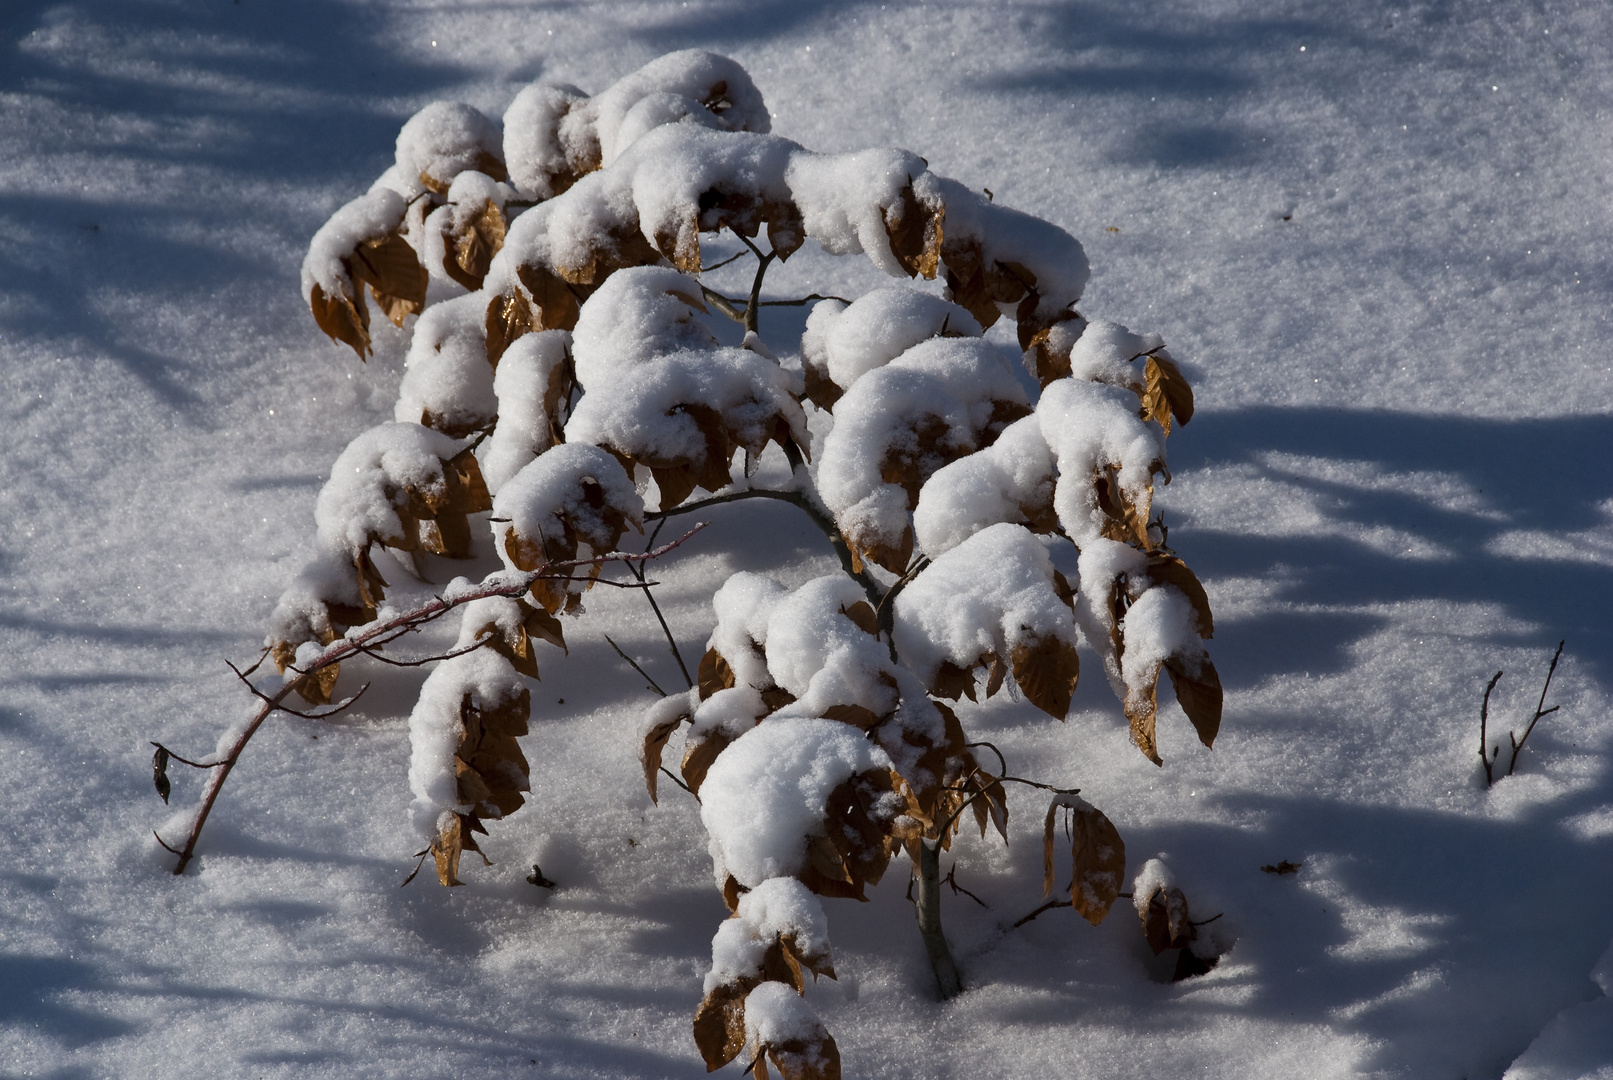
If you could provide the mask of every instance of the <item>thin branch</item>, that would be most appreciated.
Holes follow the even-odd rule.
[[[361,647],[357,650],[370,658],[387,665],[397,667],[417,667],[465,655],[483,647],[493,639],[489,636],[478,640],[465,648],[453,650],[447,653],[435,655],[409,660],[396,660],[385,656],[378,652],[375,647]]]
[[[819,509],[800,491],[782,491],[760,488],[753,488],[712,497],[644,515],[645,520],[655,520],[697,511],[712,506],[755,498],[763,498],[790,503],[803,511],[829,540],[841,563],[843,571],[863,587],[871,605],[876,607],[883,599],[886,590],[865,570],[855,570],[850,550],[832,517]]]
[[[892,662],[899,662],[894,641],[894,610],[893,601],[906,587],[913,580],[931,564],[931,559],[920,554],[899,580],[885,593],[876,609],[876,624],[886,635]]]
[[[710,272],[730,264],[735,261],[743,257],[747,253],[744,251],[739,251],[728,258],[709,266],[704,266],[699,269],[701,273]]]
[[[430,847],[417,853],[418,859],[415,867],[399,886],[401,888],[405,887],[413,881],[420,871],[423,865],[425,859],[430,852]]]
[[[175,754],[164,745],[154,741],[149,743],[166,755],[167,759],[200,769],[208,769],[217,767],[223,762],[214,762],[208,763],[192,761]]]
[[[1492,786],[1494,782],[1493,767],[1499,756],[1499,744],[1497,745],[1494,758],[1489,755],[1487,748],[1487,715],[1491,694],[1504,673],[1498,670],[1486,686],[1481,707],[1481,732],[1480,755],[1484,766],[1487,786]]]
[[[664,774],[673,781],[676,785],[697,798],[698,802],[698,797],[692,788],[679,777],[664,766],[661,766],[659,771]]]
[[[954,895],[961,893],[971,898],[980,906],[989,910],[989,906],[975,894],[957,884],[955,879],[956,863],[955,861],[948,875],[941,881],[951,887]]]
[[[648,688],[663,698],[668,696],[667,692],[662,689],[638,664],[623,651],[608,634],[604,637],[618,655],[648,682]]]
[[[249,676],[257,670],[262,664],[265,659],[269,656],[271,650],[267,645],[262,651],[256,662],[255,662],[241,674]]]
[[[477,600],[493,597],[514,597],[524,595],[536,581],[552,575],[554,571],[612,562],[637,563],[663,556],[686,542],[705,526],[703,522],[673,542],[641,553],[617,552],[540,566],[537,570],[519,574],[500,572],[489,576],[478,587],[456,594],[450,599],[439,596],[414,608],[328,643],[304,668],[266,700],[237,734],[221,761],[211,772],[190,831],[173,873],[182,875],[194,855],[198,839],[226,781],[251,738],[270,715],[281,708],[281,703],[325,668],[373,648],[378,643],[430,622],[451,610]]]
[[[753,282],[745,312],[745,327],[749,332],[759,333],[759,299],[764,277],[767,269],[777,256],[777,251],[771,251],[763,256],[748,239],[741,236],[758,256],[759,263]]]
[[[686,682],[686,687],[692,690],[695,684],[688,671],[674,636],[650,588],[651,583],[646,581],[643,567],[628,565],[629,572],[633,574],[641,587],[646,598],[662,629],[670,650]],[[664,523],[664,518],[657,526],[656,532]],[[653,543],[653,533],[650,541]]]
[[[733,321],[745,325],[745,314],[736,307],[732,301],[706,286],[702,284],[701,290],[705,300]]]
[[[1561,706],[1555,706],[1550,709],[1543,709],[1544,701],[1565,645],[1565,639],[1560,641],[1549,667],[1547,676],[1535,712],[1522,737],[1513,741],[1513,750],[1507,775],[1512,775],[1519,755],[1526,741],[1540,719],[1558,710]]]
[[[1054,899],[1046,902],[1036,909],[1012,924],[1010,929],[1015,929],[1031,921],[1046,911],[1056,908],[1073,906],[1073,901]]]

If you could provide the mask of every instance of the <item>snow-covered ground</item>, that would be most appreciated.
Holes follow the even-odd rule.
[[[149,740],[200,755],[251,703],[223,661],[254,658],[276,597],[311,551],[314,497],[348,439],[392,415],[407,337],[383,323],[368,365],[319,333],[298,295],[298,265],[316,228],[387,166],[399,124],[429,100],[462,99],[495,116],[533,78],[563,79],[593,92],[663,51],[698,46],[734,56],[762,88],[777,132],[822,152],[890,144],[1081,237],[1094,267],[1082,310],[1162,334],[1196,385],[1200,412],[1170,443],[1175,481],[1160,494],[1173,545],[1207,582],[1217,617],[1211,650],[1229,693],[1221,736],[1208,752],[1173,707],[1161,717],[1162,770],[1139,755],[1094,664],[1066,724],[1001,697],[962,714],[1025,774],[1081,787],[1127,838],[1131,873],[1162,851],[1199,915],[1218,912],[1233,949],[1206,978],[1164,982],[1124,904],[1096,930],[1066,910],[1008,928],[1040,902],[1040,797],[1011,792],[1013,846],[967,838],[957,850],[957,881],[987,905],[947,892],[943,912],[969,990],[939,1006],[897,863],[867,904],[827,902],[838,979],[809,989],[853,1076],[1576,1077],[1613,1075],[1613,775],[1613,353],[1613,9],[1602,2],[829,3],[824,0],[444,4],[402,0],[15,0],[0,10],[0,785],[11,854],[0,868],[0,1071],[24,1076],[702,1076],[689,1028],[722,907],[695,801],[664,785],[658,807],[642,791],[636,732],[652,697],[603,640],[608,632],[665,685],[679,678],[639,597],[596,590],[534,690],[532,800],[490,836],[463,889],[411,883],[407,717],[424,673],[383,672],[359,708],[335,722],[276,719],[250,745],[183,879],[150,836],[169,815],[151,789]],[[789,506],[737,504],[654,573],[691,663],[715,621],[708,598],[733,570],[770,570],[793,585],[835,567],[817,532]],[[1556,641],[1568,640],[1549,704],[1515,775],[1486,790],[1476,753],[1482,687],[1504,668],[1491,713],[1504,728],[1530,716]],[[806,252],[769,275],[770,294],[860,293],[887,280],[865,263]],[[768,314],[762,337],[791,352],[802,316]],[[176,765],[176,809],[195,799],[197,776]],[[534,861],[559,889],[525,882]]]

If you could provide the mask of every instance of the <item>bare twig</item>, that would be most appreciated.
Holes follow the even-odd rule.
[[[1498,670],[1486,686],[1481,707],[1481,733],[1480,756],[1484,766],[1487,786],[1494,785],[1493,767],[1499,756],[1499,743],[1496,748],[1494,757],[1489,756],[1487,745],[1487,715],[1491,694],[1504,673]]]
[[[357,655],[362,655],[379,643],[430,622],[453,609],[476,600],[494,597],[517,597],[527,592],[536,581],[552,578],[557,571],[612,562],[636,563],[663,556],[681,545],[706,526],[703,522],[672,543],[642,553],[610,552],[590,558],[546,564],[530,572],[518,574],[497,573],[484,580],[480,586],[449,598],[439,596],[421,605],[327,644],[306,666],[265,701],[238,734],[211,773],[185,843],[173,873],[182,874],[194,856],[196,843],[224,784],[252,736],[287,697],[317,675],[319,671]]]
[[[493,638],[487,636],[466,647],[445,653],[408,660],[397,660],[383,655],[374,647],[364,647],[357,650],[370,658],[387,665],[397,667],[418,667],[468,654],[488,644]]]
[[[989,906],[975,894],[959,885],[955,881],[956,863],[954,863],[948,874],[941,882],[951,887],[954,895],[961,893],[971,898],[980,906],[989,910]]]
[[[400,885],[400,888],[405,887],[413,881],[420,871],[423,865],[425,859],[430,852],[429,846],[428,848],[416,853],[418,860],[416,866]]]
[[[1507,775],[1513,775],[1518,757],[1526,741],[1540,719],[1558,710],[1561,706],[1554,706],[1550,709],[1543,708],[1545,698],[1565,645],[1565,640],[1561,640],[1551,661],[1537,707],[1522,737],[1512,739],[1512,754]]]
[[[661,697],[668,697],[667,693],[633,660],[623,651],[608,634],[604,637],[618,655],[649,683],[648,688]]]
[[[701,289],[704,299],[730,319],[743,325],[746,317],[744,312],[737,308],[732,301],[702,284]]]
[[[728,258],[709,266],[703,266],[699,269],[701,273],[710,272],[727,265],[743,257],[746,253],[745,251],[739,251]]]
[[[761,498],[790,503],[803,511],[829,540],[841,563],[843,571],[863,586],[871,605],[876,607],[882,602],[886,590],[865,570],[855,570],[850,550],[832,517],[817,507],[802,491],[782,491],[760,488],[753,488],[716,496],[645,515],[645,520],[656,520],[701,510],[712,506],[755,498]]]
[[[636,578],[660,625],[671,652],[686,682],[686,687],[690,689],[694,688],[694,681],[688,671],[674,636],[650,588],[651,583],[646,581],[643,567],[629,564],[628,570]],[[653,545],[654,538],[664,524],[664,519],[657,523],[656,530],[651,536],[649,543]]]
[[[1046,902],[1011,925],[1010,929],[1015,929],[1026,924],[1045,912],[1054,908],[1073,907],[1073,901],[1067,900],[1054,899]]]
[[[921,555],[916,558],[903,575],[884,595],[876,609],[876,623],[886,635],[890,655],[893,662],[899,662],[894,639],[894,610],[893,601],[932,561],[928,558]]]

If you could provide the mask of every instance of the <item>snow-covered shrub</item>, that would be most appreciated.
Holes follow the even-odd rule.
[[[711,1069],[749,1050],[756,1071],[803,1077],[839,1076],[835,1043],[800,998],[805,973],[834,977],[821,897],[861,898],[904,850],[917,873],[919,922],[944,995],[960,986],[940,928],[937,852],[953,843],[965,812],[1007,837],[1006,763],[982,761],[950,702],[1015,687],[1036,707],[1062,721],[1079,676],[1081,650],[1097,654],[1143,753],[1158,765],[1156,684],[1164,673],[1205,746],[1219,727],[1222,690],[1203,643],[1214,630],[1205,592],[1150,514],[1171,428],[1192,418],[1193,394],[1160,339],[1076,311],[1090,269],[1080,243],[1062,230],[932,173],[923,158],[894,148],[821,155],[769,132],[769,114],[748,74],[725,58],[689,51],[663,57],[592,98],[576,87],[539,83],[520,91],[499,125],[466,105],[435,103],[403,125],[394,165],[315,235],[303,268],[303,292],[322,331],[367,355],[370,300],[413,335],[394,423],[361,435],[337,462],[317,507],[319,554],[288,590],[271,622],[270,647],[280,669],[375,617],[385,586],[371,549],[469,556],[468,514],[485,513],[506,573],[582,563],[589,571],[533,580],[529,594],[467,604],[458,648],[428,678],[410,722],[415,820],[448,885],[475,830],[519,808],[530,776],[516,738],[526,731],[536,639],[565,646],[558,615],[571,614],[626,531],[690,508],[693,494],[785,499],[827,532],[846,571],[789,589],[761,574],[737,573],[712,597],[716,621],[694,685],[646,710],[641,754],[650,795],[668,773],[700,799],[718,886],[734,916],[718,930],[694,1036]],[[830,255],[863,255],[893,278],[937,280],[941,297],[901,283],[813,308],[795,361],[761,342],[756,311],[763,273],[811,240]],[[1045,825],[1046,892],[1054,888],[1054,818],[1069,817],[1073,865],[1068,906],[1097,924],[1125,884],[1125,847],[1112,821],[1070,790],[1055,789]],[[702,283],[702,237],[728,229],[758,258],[750,302],[722,297]],[[1040,393],[1032,400],[985,332],[1006,316]],[[736,460],[747,478],[771,445],[782,451],[792,479],[777,491],[736,484]],[[1185,936],[1168,887],[1154,916],[1139,886],[1139,907],[1150,935]],[[706,321],[724,314],[745,324],[743,345],[722,345]],[[1078,555],[1073,583],[1053,563],[1062,544]],[[682,730],[676,775],[661,763]],[[328,700],[333,676],[302,693]]]

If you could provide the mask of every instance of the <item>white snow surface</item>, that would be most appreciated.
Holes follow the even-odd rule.
[[[175,844],[205,777],[175,763],[170,807],[151,791],[152,739],[198,761],[256,705],[221,660],[251,665],[278,597],[316,553],[316,497],[344,446],[392,416],[411,332],[376,317],[368,364],[315,329],[299,275],[316,231],[393,165],[399,128],[433,100],[459,100],[496,119],[537,78],[597,94],[670,48],[727,54],[753,75],[775,133],[825,155],[891,145],[1080,239],[1091,265],[1078,310],[1163,339],[1195,387],[1198,414],[1167,441],[1174,482],[1156,493],[1176,549],[1208,587],[1227,711],[1213,751],[1177,716],[1160,716],[1162,770],[1141,758],[1090,654],[1065,724],[1005,695],[957,709],[966,732],[1003,750],[1015,774],[1081,790],[1128,842],[1127,880],[1162,850],[1199,917],[1237,923],[1237,944],[1208,977],[1171,986],[1124,908],[1095,928],[1062,911],[1007,929],[1040,903],[1043,793],[1011,790],[1011,847],[961,834],[943,866],[990,907],[945,892],[942,916],[969,991],[938,1005],[897,860],[866,904],[825,899],[839,978],[807,987],[852,1076],[1393,1077],[1606,1076],[1608,998],[1588,976],[1613,937],[1613,629],[1613,412],[1613,53],[1613,10],[1598,0],[1306,4],[1302,2],[803,4],[611,0],[591,5],[15,0],[0,15],[0,647],[0,821],[17,840],[0,877],[0,1074],[50,1077],[704,1077],[688,1028],[725,908],[714,889],[699,804],[665,781],[657,807],[643,793],[637,726],[656,698],[603,640],[606,632],[667,691],[685,685],[641,593],[595,587],[533,689],[533,795],[462,864],[463,889],[412,882],[408,721],[428,670],[345,662],[336,696],[372,689],[331,721],[272,717],[233,770],[183,878],[149,832]],[[790,589],[838,568],[821,535],[794,507],[756,499],[670,520],[657,543],[712,523],[648,574],[690,669],[715,623],[711,595],[738,570],[768,574]],[[860,297],[894,280],[864,258],[832,259],[811,243],[767,273],[765,298]],[[1475,754],[1482,687],[1498,669],[1491,728],[1522,730],[1561,638],[1568,640],[1547,705],[1513,775],[1487,789]],[[421,557],[421,583],[375,555],[399,606],[501,565],[481,523],[473,561]],[[806,309],[765,308],[759,336],[790,364]],[[398,659],[453,647],[452,615],[389,650]],[[703,277],[729,297],[749,290],[750,258]],[[1020,352],[1006,318],[985,338],[1012,359]],[[784,468],[770,450],[753,482],[781,486]],[[707,265],[739,249],[706,235]],[[559,888],[527,884],[534,861]]]
[[[808,839],[825,833],[826,800],[836,787],[853,776],[875,768],[891,768],[891,760],[856,729],[836,721],[807,717],[784,717],[776,714],[737,738],[713,763],[701,788],[700,817],[707,830],[718,885],[730,874],[745,886],[754,887],[771,878],[794,875],[804,869]]]

